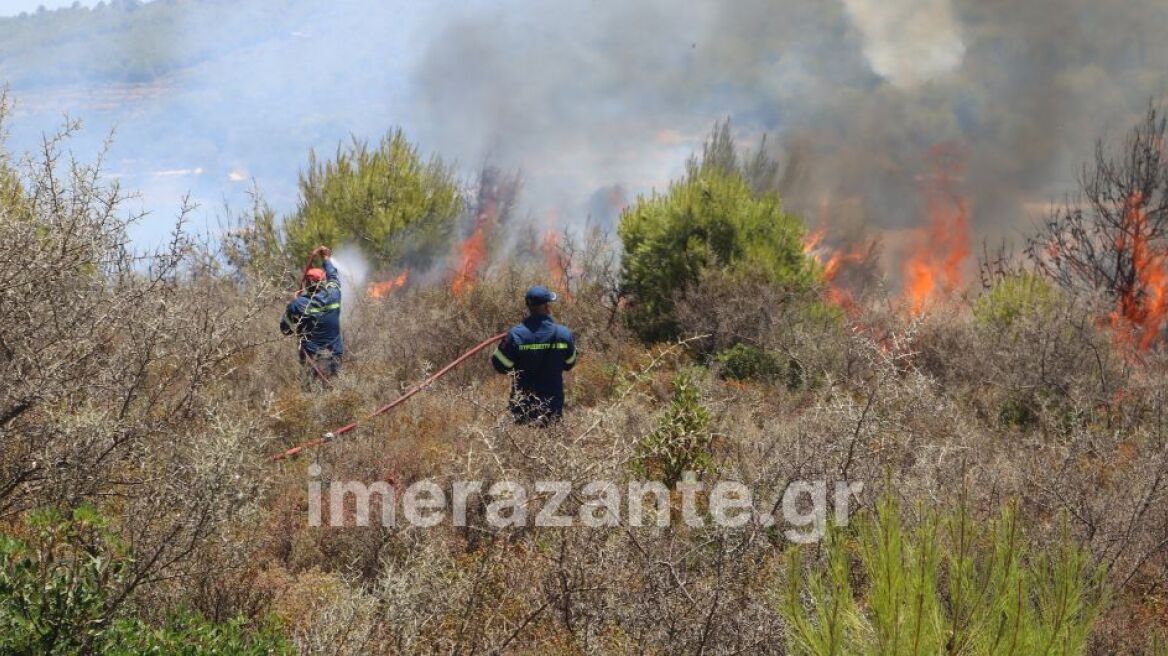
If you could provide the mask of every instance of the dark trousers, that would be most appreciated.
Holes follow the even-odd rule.
[[[342,354],[336,354],[326,349],[319,350],[315,354],[309,353],[305,349],[301,349],[299,355],[300,362],[308,371],[311,378],[331,378],[337,375],[340,369],[342,358]]]

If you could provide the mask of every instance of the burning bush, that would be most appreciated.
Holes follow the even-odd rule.
[[[1159,339],[1168,316],[1168,158],[1164,147],[1168,124],[1158,107],[1151,106],[1143,122],[1133,128],[1120,148],[1113,149],[1098,141],[1094,163],[1085,167],[1080,181],[1081,195],[1074,201],[1055,209],[1039,233],[1030,241],[1027,252],[1038,268],[1065,289],[1106,293],[1113,301],[1112,323],[1121,342],[1144,352]]]
[[[686,179],[626,213],[626,289],[635,292],[630,315],[684,333],[710,336],[684,345],[644,344],[626,331],[615,297],[615,250],[598,235],[565,236],[554,244],[534,230],[526,258],[493,256],[488,223],[482,223],[488,261],[469,259],[467,286],[424,270],[383,267],[382,303],[345,291],[354,311],[344,324],[352,356],[330,388],[303,387],[294,346],[276,335],[283,300],[256,275],[240,286],[207,254],[180,236],[146,268],[130,258],[114,196],[96,186],[100,174],[84,167],[38,165],[0,183],[0,234],[8,244],[6,289],[22,301],[1,306],[0,489],[0,550],[27,552],[33,508],[95,505],[128,550],[97,595],[115,601],[107,617],[140,616],[143,626],[182,636],[166,617],[189,606],[208,621],[178,624],[237,635],[229,618],[274,616],[303,653],[716,652],[795,651],[800,621],[815,630],[824,616],[806,610],[810,592],[852,582],[864,632],[883,626],[874,608],[911,620],[913,611],[881,599],[860,546],[877,556],[882,535],[903,537],[898,555],[920,555],[940,536],[936,568],[895,568],[897,591],[918,590],[931,618],[986,620],[985,605],[950,611],[947,581],[997,582],[993,514],[1004,498],[1019,499],[1010,519],[1027,530],[1015,581],[1044,598],[991,596],[1008,607],[1004,626],[1041,630],[1048,592],[1091,593],[1059,638],[1078,648],[1098,600],[1083,582],[1101,565],[1117,599],[1092,636],[1094,653],[1132,653],[1166,623],[1168,448],[1162,431],[1168,359],[1151,347],[1138,367],[1121,356],[1108,334],[1115,299],[1056,291],[1025,276],[1003,280],[967,313],[956,296],[933,293],[923,316],[912,317],[878,290],[840,311],[807,291],[818,274],[829,284],[845,254],[809,267],[799,225],[760,184],[745,184],[722,137]],[[789,481],[867,482],[858,502],[867,508],[882,482],[905,499],[935,499],[945,508],[968,479],[972,562],[943,529],[952,516],[882,515],[819,552],[833,555],[820,576],[782,568],[782,533],[762,525],[578,530],[532,527],[308,526],[308,483],[482,480],[611,480],[621,485],[646,472],[671,480],[688,467],[704,482],[739,481],[766,497]],[[544,431],[511,424],[506,381],[478,357],[406,403],[296,461],[264,462],[260,458],[361,416],[522,316],[522,291],[551,274],[571,289],[553,310],[577,334],[581,361],[567,378],[569,408],[562,422]],[[467,239],[497,195],[481,194],[483,202],[463,214]],[[277,225],[268,214],[249,238],[266,244]],[[23,589],[40,595],[44,581],[24,578]],[[789,589],[786,621],[774,596]]]

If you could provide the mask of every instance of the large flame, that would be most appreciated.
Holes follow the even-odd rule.
[[[480,269],[486,257],[487,237],[496,220],[497,204],[494,199],[488,199],[476,216],[471,233],[459,246],[456,253],[456,266],[451,286],[453,293],[460,297],[469,292],[478,281]]]
[[[970,253],[970,241],[968,227],[969,210],[967,200],[955,191],[953,183],[953,164],[946,166],[942,159],[945,153],[939,150],[933,154],[938,164],[938,172],[927,179],[927,225],[917,231],[915,240],[904,266],[905,282],[905,295],[911,314],[919,316],[934,298],[941,294],[951,293],[961,287],[963,280],[962,268]]]
[[[396,277],[383,281],[370,284],[366,290],[366,294],[369,298],[376,299],[382,299],[386,297],[396,290],[402,287],[408,282],[410,271],[407,269]]]
[[[819,229],[810,233],[804,238],[803,252],[822,267],[823,280],[826,285],[825,295],[828,301],[854,315],[859,310],[859,306],[851,292],[836,282],[837,277],[844,265],[863,263],[868,253],[863,247],[855,246],[848,250],[829,250],[820,246],[826,234],[826,229]]]
[[[1116,241],[1116,248],[1119,255],[1130,254],[1134,279],[1131,285],[1120,291],[1117,307],[1111,314],[1112,324],[1123,341],[1146,351],[1158,337],[1168,314],[1168,276],[1165,253],[1157,250],[1149,243],[1149,233],[1144,196],[1139,192],[1134,192],[1124,204],[1122,228]]]
[[[803,250],[804,254],[811,256],[818,261],[819,257],[816,255],[816,251],[823,239],[826,233],[826,229],[821,228],[807,234],[803,243]]]
[[[561,253],[559,237],[555,231],[549,231],[545,233],[540,247],[545,259],[545,263],[550,276],[553,288],[567,299],[568,292],[568,277],[567,264]]]

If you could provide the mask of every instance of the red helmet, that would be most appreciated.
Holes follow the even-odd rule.
[[[318,283],[325,279],[325,271],[320,268],[310,268],[306,270],[305,275],[306,280],[310,283]]]

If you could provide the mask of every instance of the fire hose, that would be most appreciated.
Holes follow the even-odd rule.
[[[467,351],[421,382],[402,393],[399,397],[387,404],[378,408],[363,418],[326,433],[322,437],[308,441],[271,457],[270,461],[277,461],[297,456],[303,451],[332,441],[356,428],[362,423],[389,411],[424,389],[477,353],[492,345],[508,333],[500,333],[489,338]]]

